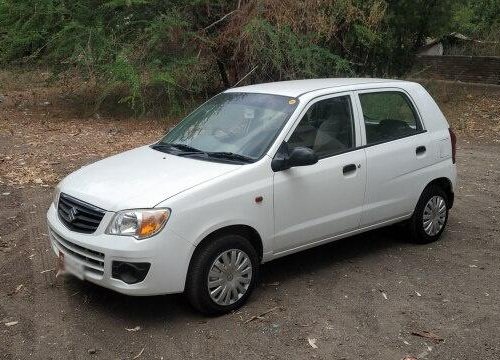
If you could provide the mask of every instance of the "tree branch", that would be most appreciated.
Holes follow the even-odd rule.
[[[234,87],[241,83],[241,82],[245,79],[259,67],[257,66],[256,66],[242,78],[235,84],[232,86]]]
[[[239,10],[237,9],[235,10],[234,10],[225,15],[218,20],[209,25],[202,30],[205,31],[209,29],[217,24],[221,22],[231,15],[237,11]]]

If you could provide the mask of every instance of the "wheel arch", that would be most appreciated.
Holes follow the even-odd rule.
[[[439,187],[446,193],[448,202],[449,202],[448,207],[450,210],[453,206],[454,202],[454,194],[453,185],[450,179],[446,177],[441,177],[435,179],[428,183],[424,189],[424,191],[430,186],[437,186]]]
[[[190,262],[205,245],[215,238],[224,234],[236,234],[241,235],[248,239],[251,244],[255,249],[258,255],[260,262],[263,257],[263,244],[262,239],[258,231],[253,227],[249,225],[241,224],[234,224],[232,225],[227,225],[212,231],[201,240],[196,246],[191,258]]]

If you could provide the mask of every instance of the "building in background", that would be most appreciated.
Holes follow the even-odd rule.
[[[413,66],[411,77],[482,83],[496,84],[500,86],[500,42],[496,41],[484,41],[471,38],[456,32],[454,32],[437,39],[428,39],[425,45],[417,51],[414,68]]]

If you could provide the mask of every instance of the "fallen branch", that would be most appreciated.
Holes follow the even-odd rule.
[[[276,306],[258,315],[253,316],[244,322],[246,324],[250,322],[258,319],[262,319],[263,317],[264,316],[271,312],[275,311],[275,310],[279,309],[279,306]]]
[[[134,360],[140,357],[144,351],[145,350],[144,346],[141,351],[134,357],[133,358]]]
[[[411,335],[417,336],[429,339],[436,343],[444,341],[444,339],[437,335],[431,332],[427,331],[414,331],[410,333],[412,334]]]
[[[12,291],[7,293],[8,296],[11,296],[17,293],[23,288],[23,284],[21,284],[17,286],[15,290]]]

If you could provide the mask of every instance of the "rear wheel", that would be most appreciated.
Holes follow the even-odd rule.
[[[430,185],[423,192],[418,202],[409,224],[413,239],[416,243],[430,243],[438,240],[444,230],[447,223],[449,205],[447,196],[444,190],[435,185]]]
[[[254,287],[259,268],[259,260],[256,250],[246,238],[238,234],[225,234],[211,239],[196,252],[191,263],[186,286],[186,294],[192,306],[201,312],[210,315],[214,315],[226,313],[241,307],[250,295]]]

